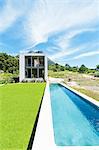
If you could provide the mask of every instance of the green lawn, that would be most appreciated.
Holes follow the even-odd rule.
[[[22,83],[20,84],[8,84],[0,87],[0,150],[26,150],[33,127],[40,103],[43,95],[44,89],[46,84],[44,83]]]

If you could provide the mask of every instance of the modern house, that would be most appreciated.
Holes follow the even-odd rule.
[[[24,53],[20,53],[19,67],[19,71],[20,73],[19,78],[20,82],[25,81],[34,81],[32,80],[45,81],[43,80],[47,81],[48,72],[47,67],[48,69],[47,59],[46,55],[44,53],[38,52],[28,52]]]

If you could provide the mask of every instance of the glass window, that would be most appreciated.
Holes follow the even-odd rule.
[[[37,69],[35,68],[36,69],[32,69],[32,78],[37,78]]]
[[[25,59],[25,65],[27,66],[31,66],[31,57],[30,56],[26,56]]]
[[[44,78],[44,69],[39,69],[39,76],[40,78]]]
[[[40,57],[39,58],[39,62],[40,66],[44,66],[44,56]]]

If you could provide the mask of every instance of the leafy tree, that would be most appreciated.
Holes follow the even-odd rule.
[[[60,66],[60,71],[64,71],[65,70],[64,66]]]
[[[94,77],[99,77],[99,71],[97,71],[96,73],[95,71]]]
[[[65,68],[66,70],[70,70],[71,68],[69,64],[65,64]]]
[[[57,69],[59,68],[59,64],[57,63],[55,63],[56,70]]]
[[[85,73],[89,70],[88,69],[83,63],[79,69],[79,73]]]
[[[75,66],[71,68],[71,71],[76,72],[78,71],[78,66]]]
[[[99,69],[99,65],[98,66],[97,64],[96,69]]]
[[[13,73],[18,73],[19,67],[19,60],[18,56],[14,56],[8,55],[5,53],[0,53],[0,70],[3,70],[4,72]]]

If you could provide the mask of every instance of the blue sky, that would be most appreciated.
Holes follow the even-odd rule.
[[[73,66],[79,66],[84,63],[85,65],[92,68],[99,64],[99,0],[42,0],[0,0],[0,52],[6,52],[13,55],[19,54],[20,51],[35,50],[41,50],[47,54],[49,58],[58,63],[63,64],[67,63]]]

